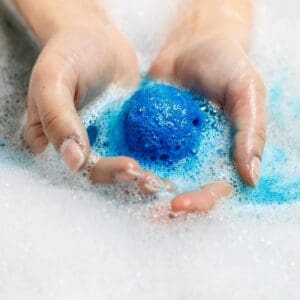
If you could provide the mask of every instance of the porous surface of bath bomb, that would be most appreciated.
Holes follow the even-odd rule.
[[[198,104],[194,99],[193,94],[169,85],[155,83],[142,87],[124,104],[123,113],[125,141],[129,152],[133,157],[138,158],[162,161],[170,164],[184,158],[196,153],[200,142],[200,132],[203,128],[204,118]]]

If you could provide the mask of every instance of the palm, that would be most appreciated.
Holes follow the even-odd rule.
[[[256,185],[259,178],[258,169],[263,150],[265,137],[264,86],[262,82],[241,46],[234,41],[218,37],[196,41],[192,38],[190,43],[184,36],[182,41],[175,34],[176,38],[171,37],[154,62],[150,72],[153,77],[173,82],[207,95],[211,99],[224,108],[228,115],[232,125],[236,132],[234,140],[234,159],[241,177],[250,185]],[[230,188],[224,183],[213,183],[197,192],[185,193],[175,198],[171,204],[173,211],[196,212],[204,212],[213,207],[216,201],[230,193]]]
[[[171,81],[178,82],[187,87],[205,94],[214,101],[223,107],[228,114],[232,125],[236,131],[236,135],[234,141],[234,159],[241,177],[250,185],[255,185],[258,178],[258,174],[253,174],[253,169],[252,164],[253,158],[261,159],[264,145],[265,134],[264,133],[265,124],[264,103],[264,86],[259,76],[250,62],[243,49],[233,41],[221,38],[205,40],[197,43],[193,42],[190,46],[185,47],[182,51],[178,51],[178,47],[167,46],[163,50],[154,63],[151,72],[153,76]],[[167,62],[169,65],[166,67],[162,66]],[[173,58],[166,61],[166,57]],[[168,54],[169,50],[173,54]]]

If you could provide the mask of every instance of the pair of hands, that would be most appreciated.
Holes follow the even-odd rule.
[[[80,26],[73,30],[58,31],[48,39],[34,67],[29,85],[27,122],[24,131],[24,137],[32,152],[41,153],[50,142],[61,153],[70,169],[76,171],[82,169],[88,162],[90,155],[90,147],[86,131],[77,113],[77,107],[84,99],[103,90],[111,83],[132,87],[139,85],[139,70],[134,49],[127,40],[112,24],[101,27]],[[229,117],[235,133],[233,144],[233,156],[238,172],[247,184],[255,186],[259,179],[260,165],[265,139],[265,113],[264,102],[265,94],[264,85],[248,58],[241,43],[229,36],[218,33],[202,34],[196,28],[191,35],[190,25],[183,22],[171,34],[152,66],[150,73],[154,78],[170,81],[203,93],[223,107]],[[153,194],[159,192],[161,181],[167,189],[172,190],[173,186],[169,181],[158,179],[154,174],[144,171],[136,161],[128,157],[100,158],[91,170],[91,181],[100,184],[112,184],[116,182],[138,182],[142,194]],[[202,190],[181,194],[171,201],[170,209],[173,214],[199,212],[206,212],[212,208],[219,199],[228,196],[231,192],[231,188],[227,183],[217,182],[205,186]]]

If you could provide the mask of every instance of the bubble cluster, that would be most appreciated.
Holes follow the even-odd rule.
[[[199,103],[193,100],[192,94],[168,85],[152,83],[140,89],[124,104],[123,111],[125,140],[129,153],[136,158],[162,162],[169,164],[196,153],[200,142],[200,132],[204,125],[204,117],[199,107]]]
[[[83,117],[93,150],[100,156],[115,156],[124,155],[136,159],[144,168],[152,171],[161,176],[177,181],[180,191],[197,188],[200,182],[204,184],[211,178],[215,178],[216,174],[210,172],[209,166],[219,163],[221,169],[227,166],[225,161],[229,162],[229,129],[228,122],[221,109],[202,96],[159,82],[146,79],[139,90],[128,98],[123,97],[123,101],[119,101],[118,97],[110,94],[87,110]],[[221,171],[217,176],[220,181],[223,175]]]

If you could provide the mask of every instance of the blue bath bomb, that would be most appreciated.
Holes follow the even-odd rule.
[[[130,155],[138,159],[142,159],[160,161],[170,164],[184,158],[196,153],[200,142],[200,133],[203,127],[204,121],[204,117],[199,107],[199,103],[194,100],[194,95],[183,90],[167,85],[154,83],[143,87],[136,92],[125,104],[123,109],[124,115],[123,119],[124,125],[124,138]]]

